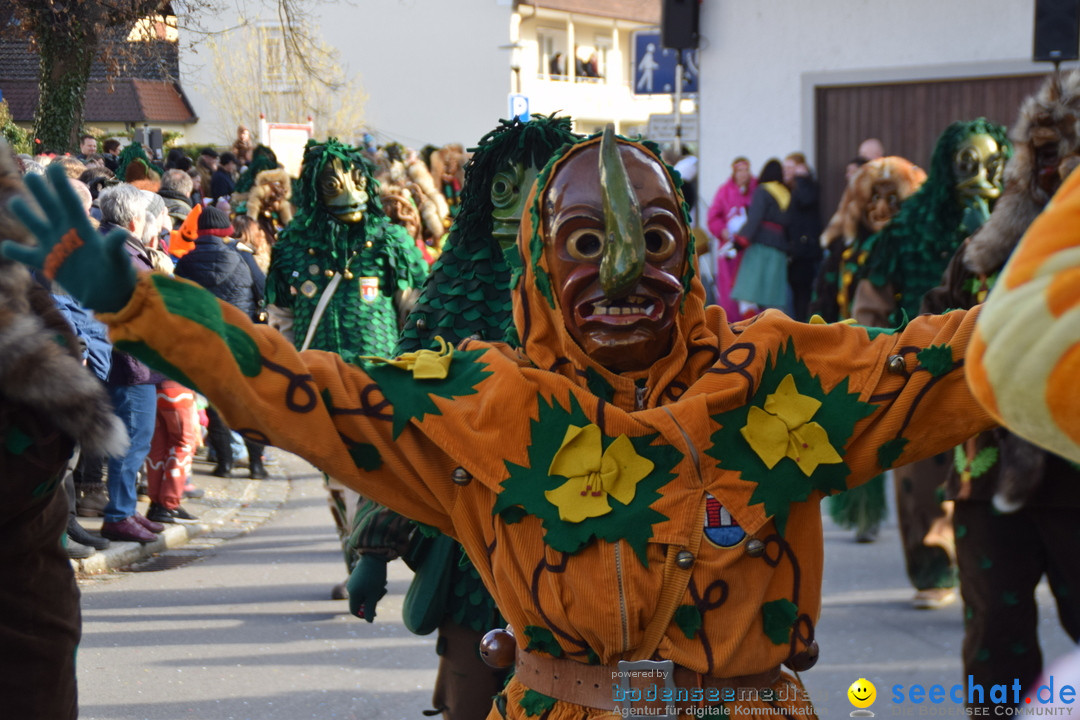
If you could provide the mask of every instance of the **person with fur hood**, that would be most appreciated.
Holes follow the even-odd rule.
[[[1029,688],[1042,672],[1035,588],[1045,574],[1055,595],[1060,622],[1074,641],[1080,640],[1080,564],[1076,551],[1076,517],[1080,507],[1080,467],[1064,458],[1044,450],[1005,429],[999,428],[978,434],[956,448],[946,489],[948,498],[955,501],[953,519],[961,593],[965,607],[964,674],[985,687],[1018,681]],[[956,251],[945,272],[942,285],[925,295],[921,311],[934,313],[972,307],[986,299],[1024,233],[1049,202],[1065,178],[1080,161],[1080,70],[1049,76],[1037,93],[1025,100],[1010,134],[1015,153],[1005,168],[1005,189],[988,221]],[[1029,363],[1014,366],[1014,372],[1023,374]]]
[[[88,454],[122,456],[129,441],[102,385],[81,362],[80,344],[41,284],[35,283],[23,265],[0,258],[0,473],[4,486],[4,501],[0,509],[0,543],[4,580],[0,587],[0,697],[4,697],[4,713],[9,717],[73,719],[78,716],[75,663],[81,628],[78,587],[64,545],[69,519],[68,499],[60,484],[76,443]],[[8,213],[8,201],[13,197],[27,197],[10,148],[0,139],[0,238],[26,246],[33,244],[32,235]]]

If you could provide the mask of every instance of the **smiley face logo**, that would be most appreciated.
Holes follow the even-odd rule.
[[[872,712],[864,710],[872,705],[876,699],[876,688],[871,682],[864,678],[858,678],[848,689],[847,694],[849,700],[854,707],[862,711],[852,711],[851,716],[873,716]]]

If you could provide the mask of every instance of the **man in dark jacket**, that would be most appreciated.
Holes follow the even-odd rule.
[[[212,174],[209,196],[215,204],[222,198],[229,199],[233,192],[235,185],[234,174],[237,169],[237,159],[230,151],[221,154],[218,167]]]
[[[238,251],[224,242],[233,234],[233,228],[226,214],[211,205],[203,209],[198,221],[198,236],[195,241],[195,248],[177,261],[175,275],[198,283],[220,299],[236,307],[253,319],[257,319],[259,311],[258,293],[249,267]],[[217,458],[217,464],[211,474],[221,477],[230,477],[233,466],[233,455],[230,440],[230,431],[214,408],[207,408],[209,443]],[[263,444],[244,439],[249,455],[251,477],[258,478],[267,476],[262,461]]]
[[[802,153],[796,152],[788,155],[783,162],[784,180],[792,194],[788,217],[788,252],[789,258],[788,279],[792,292],[793,319],[806,322],[809,318],[809,308],[815,276],[823,253],[819,241],[822,230],[819,202],[819,187]]]
[[[106,385],[116,413],[126,426],[131,442],[128,452],[122,457],[109,459],[107,485],[109,498],[101,531],[103,537],[114,540],[144,543],[154,541],[164,528],[161,524],[150,521],[137,512],[137,475],[149,451],[156,420],[156,397],[155,384],[164,378],[130,355],[113,349],[112,363]],[[136,270],[152,270],[151,258],[140,239],[143,229],[148,202],[142,191],[129,184],[124,183],[101,190],[98,200],[103,219],[99,229],[106,233],[120,227],[128,233],[124,246]]]

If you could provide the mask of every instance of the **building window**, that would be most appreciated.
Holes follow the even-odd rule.
[[[261,47],[266,84],[273,90],[283,91],[287,80],[286,63],[286,55],[284,41],[284,34],[280,26],[267,26],[262,28],[261,37]]]
[[[552,28],[541,28],[536,31],[539,57],[539,77],[550,79],[565,79],[569,71],[566,62],[572,62],[573,58],[568,58],[566,36],[565,31]]]

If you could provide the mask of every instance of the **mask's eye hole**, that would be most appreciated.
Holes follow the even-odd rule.
[[[319,183],[320,191],[326,196],[333,197],[341,193],[343,189],[343,184],[341,178],[335,174],[329,174],[322,177]]]
[[[364,175],[362,170],[358,168],[354,168],[352,172],[352,178],[358,189],[362,190],[366,190],[367,179]]]
[[[506,207],[512,204],[516,198],[517,194],[517,186],[510,174],[511,173],[500,173],[496,175],[491,187],[491,197],[493,204],[496,208],[501,208]]]
[[[661,262],[665,261],[671,257],[675,251],[676,247],[676,241],[674,236],[668,229],[661,227],[652,227],[645,230],[645,245],[648,260],[654,262]]]
[[[566,248],[571,257],[580,261],[592,261],[600,258],[603,250],[603,239],[595,229],[584,228],[574,231],[566,241]]]

